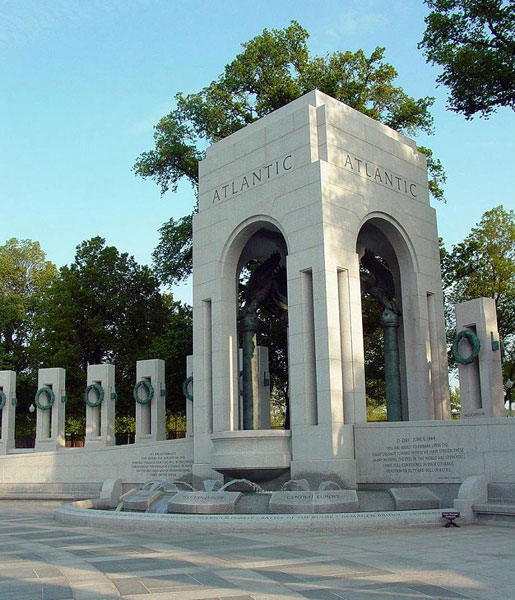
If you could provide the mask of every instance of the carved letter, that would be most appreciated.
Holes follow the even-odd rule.
[[[352,162],[349,154],[347,154],[346,157],[345,165],[344,165],[346,168],[349,164],[351,170],[353,170]]]
[[[361,172],[360,169],[360,165],[362,161],[360,159],[356,158],[355,157],[355,162],[356,160],[358,166],[358,170],[359,174]]]
[[[227,185],[222,186],[222,189],[224,189],[224,197],[226,200],[227,196],[227,188],[229,187],[228,183]]]
[[[413,190],[413,188],[416,188],[416,184],[410,184],[410,192],[412,196],[416,198],[417,196]]]
[[[247,189],[248,187],[249,189],[249,185],[246,176],[244,176],[242,182],[241,186],[240,191],[243,191],[245,185]]]
[[[385,170],[385,175],[386,183],[389,183],[393,188],[393,176],[390,176]]]
[[[380,173],[379,168],[376,168],[375,177],[373,177],[377,180],[378,178],[381,183],[382,183],[382,179]]]
[[[262,173],[260,168],[259,170],[259,176],[256,171],[252,173],[253,179],[253,185],[255,185],[256,181],[261,182]]]
[[[366,174],[368,177],[372,177],[372,174],[368,172],[368,164],[369,163],[365,162]]]
[[[213,199],[213,204],[216,201],[220,201],[220,197],[218,191],[219,190],[215,190],[214,196]]]
[[[283,168],[285,171],[290,170],[292,169],[292,165],[291,163],[289,167],[286,166],[286,162],[287,160],[292,158],[292,154],[288,155],[283,159]]]

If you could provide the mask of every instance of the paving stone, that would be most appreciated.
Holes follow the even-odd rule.
[[[325,589],[316,589],[312,590],[309,590],[299,593],[303,596],[311,600],[341,600],[342,596],[335,593],[329,590]]]
[[[209,572],[201,572],[190,575],[191,577],[201,585],[206,587],[213,588],[219,588],[226,589],[235,587],[234,584],[213,573]]]
[[[237,536],[156,534],[151,537],[129,532],[121,534],[72,526],[57,530],[54,521],[42,517],[35,520],[40,540],[3,535],[0,526],[0,552],[2,539],[9,539],[10,551],[0,556],[0,600],[70,600],[113,600],[123,595],[124,600],[204,600],[226,598],[252,600],[292,600],[301,598],[355,600],[514,600],[515,575],[512,565],[515,553],[512,530],[490,526],[463,527],[455,531],[439,528],[414,528],[396,531],[371,531],[342,535],[301,533],[285,536],[272,533],[241,534]],[[21,514],[11,501],[1,501],[0,516]],[[67,537],[44,537],[54,531],[66,531]],[[232,556],[242,564],[227,564]]]
[[[291,573],[283,572],[284,571],[266,570],[265,569],[259,570],[255,569],[254,571],[265,577],[274,581],[286,584],[291,583],[300,583],[302,580],[297,576]]]
[[[168,575],[157,575],[159,576],[140,578],[141,582],[152,591],[159,590],[164,588],[169,589],[191,588],[198,586],[198,582],[194,581],[189,575],[183,574],[170,574]]]
[[[414,584],[408,583],[407,586],[410,589],[414,590],[431,597],[437,598],[442,600],[453,599],[461,599],[470,598],[470,597],[454,591],[448,589],[433,585],[429,584]]]
[[[42,585],[42,600],[73,600],[73,593],[71,587],[64,585]]]
[[[150,594],[149,589],[146,587],[137,579],[127,578],[129,579],[122,579],[114,580],[114,584],[120,593],[121,595],[136,594]]]
[[[62,577],[62,573],[58,568],[51,566],[36,567],[36,573],[39,578],[47,578]]]

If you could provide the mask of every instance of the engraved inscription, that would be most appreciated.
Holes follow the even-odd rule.
[[[137,473],[141,473],[150,478],[177,479],[186,474],[190,473],[193,461],[189,458],[177,453],[177,451],[157,450],[150,453],[146,456],[141,456],[137,459],[132,461],[132,468]]]
[[[464,458],[464,447],[451,447],[448,442],[440,441],[434,436],[411,436],[397,439],[395,444],[386,447],[386,450],[372,453],[372,459],[374,463],[382,465],[386,474],[431,473],[449,473],[454,472],[457,462]]]
[[[417,185],[411,181],[399,176],[395,173],[366,160],[351,155],[347,153],[343,167],[354,173],[365,177],[378,184],[413,198],[417,198]]]
[[[285,156],[261,166],[239,178],[225,184],[215,189],[213,194],[212,203],[218,202],[222,201],[253,188],[289,171],[293,168],[293,157],[291,153]]]

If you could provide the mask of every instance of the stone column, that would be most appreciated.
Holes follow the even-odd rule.
[[[35,451],[51,451],[65,446],[65,404],[66,400],[65,383],[65,368],[44,368],[38,370],[38,391],[36,395],[35,404],[37,409],[36,424],[36,434]]]
[[[186,374],[186,378],[190,380],[186,385],[186,391],[192,398],[185,397],[186,407],[186,437],[193,437],[194,428],[193,415],[193,405],[194,401],[193,396],[193,355],[187,355]]]
[[[16,372],[8,370],[0,371],[0,404],[4,405],[1,411],[0,450],[0,454],[8,454],[9,450],[15,448],[15,423],[16,401]]]
[[[479,354],[470,364],[458,365],[459,376],[461,405],[461,418],[488,417],[506,417],[502,376],[500,342],[497,321],[495,300],[491,298],[479,298],[455,305],[457,334],[464,330],[470,330],[477,335],[480,345]],[[466,338],[461,340],[458,347],[459,354],[463,357],[469,357],[473,350]]]
[[[97,406],[90,406],[86,401],[86,446],[108,446],[115,445],[115,407],[116,403],[115,380],[115,366],[111,364],[101,364],[99,365],[88,365],[87,372],[87,387],[86,392],[89,403]]]
[[[166,395],[165,382],[165,361],[160,359],[136,361],[136,378],[137,382],[134,389],[134,394],[136,402],[136,432],[135,439],[136,443],[148,441],[158,441],[166,439],[165,432],[166,419],[165,410]]]

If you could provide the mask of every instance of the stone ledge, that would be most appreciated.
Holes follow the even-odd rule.
[[[509,504],[505,503],[501,504],[497,503],[488,503],[484,504],[473,504],[472,509],[474,513],[487,514],[494,514],[511,515],[515,516],[515,504]]]
[[[5,500],[24,500],[28,499],[49,500],[66,500],[70,501],[91,498],[100,496],[102,483],[95,483],[65,482],[57,483],[53,482],[43,483],[0,483],[0,499]]]
[[[83,500],[99,496],[92,493],[61,493],[26,493],[15,492],[11,493],[0,493],[0,500],[61,500],[68,501]]]
[[[58,508],[55,514],[56,520],[62,523],[122,531],[141,531],[180,532],[204,534],[213,532],[226,533],[252,531],[271,532],[300,532],[305,531],[334,533],[340,531],[374,529],[394,529],[425,526],[442,526],[441,510],[430,510],[387,512],[293,515],[255,515],[202,515],[131,513],[84,509],[72,504],[67,504]]]

